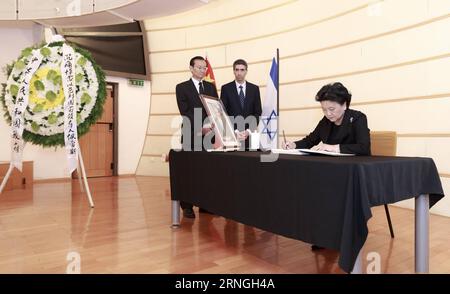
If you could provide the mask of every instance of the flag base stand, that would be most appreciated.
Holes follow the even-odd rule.
[[[91,194],[87,179],[84,163],[82,156],[80,147],[78,145],[78,160],[79,164],[77,164],[77,168],[78,178],[80,186],[81,192],[83,193],[85,187],[85,192],[86,192],[90,208],[94,208],[94,203]],[[0,194],[1,194],[14,168],[13,164],[11,162],[8,170],[0,186]],[[81,168],[81,175],[80,172],[80,166]],[[82,175],[83,179],[80,179]],[[84,187],[83,186],[84,183]]]

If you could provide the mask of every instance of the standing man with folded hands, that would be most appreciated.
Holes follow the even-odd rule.
[[[248,65],[246,61],[242,59],[238,59],[233,64],[233,72],[236,80],[222,86],[221,91],[221,99],[229,116],[234,118],[234,128],[239,131],[238,136],[239,140],[245,140],[245,147],[248,148],[249,142],[248,138],[249,134],[247,129],[253,131],[257,129],[258,124],[262,111],[259,87],[245,80],[248,70]]]

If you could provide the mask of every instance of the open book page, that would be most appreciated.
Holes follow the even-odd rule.
[[[325,151],[319,151],[308,149],[297,149],[300,151],[304,153],[311,154],[327,155],[332,156],[355,156],[355,154],[348,154],[340,153]]]
[[[306,154],[302,152],[298,149],[271,149],[271,152],[277,154],[285,154],[302,155],[306,155]]]

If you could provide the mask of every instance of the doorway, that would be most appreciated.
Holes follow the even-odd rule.
[[[118,139],[117,132],[118,129],[117,124],[117,103],[118,83],[107,83],[106,90],[106,98],[102,116],[95,124],[91,126],[89,132],[87,133],[79,139],[79,143],[83,158],[87,177],[105,177],[117,175],[118,148],[117,139]],[[72,177],[77,179],[77,174],[75,170]]]

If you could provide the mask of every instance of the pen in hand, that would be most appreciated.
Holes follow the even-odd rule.
[[[289,147],[287,146],[287,142],[285,134],[285,132],[283,129],[283,137],[285,148]]]

